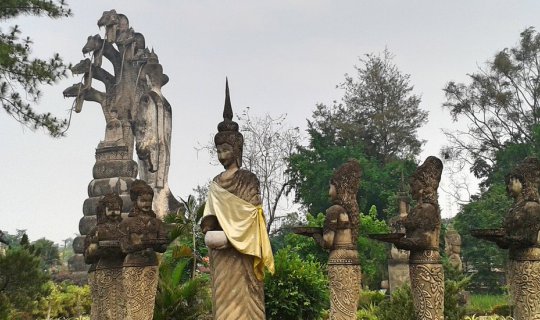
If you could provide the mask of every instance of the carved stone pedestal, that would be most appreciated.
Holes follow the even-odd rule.
[[[358,254],[357,250],[345,249],[338,249],[331,251],[328,263],[328,271],[330,294],[330,320],[352,320],[356,319],[356,314],[360,292],[361,276],[361,270],[358,258]]]
[[[510,291],[514,308],[513,317],[517,320],[540,320],[540,249],[539,247],[530,247],[532,248],[514,249],[510,249],[510,259],[508,263],[508,282],[510,285]]]
[[[415,307],[416,319],[429,320],[444,320],[444,274],[438,250],[423,250],[421,251],[411,251],[409,263],[410,277],[414,305]]]
[[[93,175],[94,179],[88,184],[88,193],[89,197],[84,201],[83,208],[83,216],[79,223],[79,231],[81,236],[75,238],[73,245],[75,254],[70,261],[70,271],[75,272],[87,272],[88,268],[84,263],[83,253],[84,253],[84,238],[97,223],[96,214],[97,205],[101,197],[109,193],[115,193],[119,194],[123,201],[122,216],[126,216],[132,207],[132,202],[129,195],[130,186],[137,176],[137,163],[132,160],[132,154],[125,145],[107,145],[102,142],[96,150],[96,162],[93,168]]]

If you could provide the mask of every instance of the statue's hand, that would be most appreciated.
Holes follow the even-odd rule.
[[[93,243],[88,246],[88,254],[91,255],[95,255],[97,253],[98,249],[98,244],[94,243]]]

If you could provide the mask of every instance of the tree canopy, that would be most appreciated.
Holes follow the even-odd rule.
[[[34,110],[32,105],[38,103],[41,94],[40,86],[45,84],[49,85],[65,77],[68,67],[56,52],[50,59],[44,59],[31,57],[32,41],[29,37],[22,37],[20,27],[16,25],[7,30],[0,30],[0,101],[3,109],[17,121],[32,129],[45,128],[51,136],[56,137],[63,135],[63,130],[67,125],[67,121],[56,117],[48,112],[41,113]],[[48,0],[2,0],[0,4],[0,20],[5,20],[24,15],[45,16],[52,18],[70,17],[71,11],[63,0],[58,1]]]
[[[451,144],[443,149],[444,157],[470,164],[472,173],[479,178],[486,178],[493,172],[497,157],[497,152],[504,150],[509,144],[529,144],[534,142],[533,130],[538,126],[540,118],[540,35],[531,27],[524,30],[520,35],[520,42],[514,47],[504,49],[498,52],[477,71],[469,75],[470,80],[468,84],[451,81],[444,87],[446,102],[442,105],[449,110],[454,121],[467,119],[467,129],[445,132]]]

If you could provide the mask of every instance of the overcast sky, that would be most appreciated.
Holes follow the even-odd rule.
[[[429,122],[419,132],[420,138],[427,140],[421,158],[436,154],[445,141],[440,128],[453,128],[448,113],[441,108],[444,98],[442,88],[450,80],[467,81],[466,74],[473,72],[499,50],[517,44],[521,30],[537,24],[540,2],[499,0],[409,1],[358,0],[342,1],[305,0],[301,1],[135,1],[71,1],[74,17],[58,20],[30,17],[0,22],[2,32],[15,23],[34,40],[34,55],[43,57],[58,52],[68,62],[76,63],[83,59],[81,50],[89,35],[104,34],[96,25],[103,11],[113,9],[128,16],[131,27],[145,36],[147,46],[153,47],[171,81],[162,90],[173,109],[173,139],[169,179],[172,193],[186,198],[198,184],[203,184],[220,171],[222,167],[210,165],[208,155],[194,150],[198,143],[205,143],[215,132],[222,113],[225,76],[229,77],[233,108],[237,113],[249,106],[253,115],[288,113],[287,122],[304,130],[316,103],[331,103],[342,98],[343,92],[335,86],[343,81],[345,73],[353,73],[359,57],[367,53],[380,52],[387,48],[395,55],[394,61],[401,71],[411,75],[411,83],[422,98],[421,108],[430,111]],[[86,102],[81,113],[74,114],[66,138],[54,139],[40,131],[34,132],[22,126],[0,110],[0,176],[2,180],[0,187],[0,229],[13,233],[18,229],[27,229],[31,241],[43,237],[59,242],[77,233],[88,184],[92,179],[95,148],[104,135],[104,119],[98,104]],[[36,110],[66,117],[74,99],[62,98],[62,90],[81,79],[72,76],[54,86],[43,88],[43,98]],[[456,214],[449,197],[442,195],[443,217]]]

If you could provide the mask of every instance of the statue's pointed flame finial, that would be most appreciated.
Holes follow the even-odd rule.
[[[232,121],[233,117],[233,113],[230,98],[229,87],[228,83],[228,79],[226,76],[225,100],[225,104],[224,107],[223,116],[224,120],[228,120]]]

